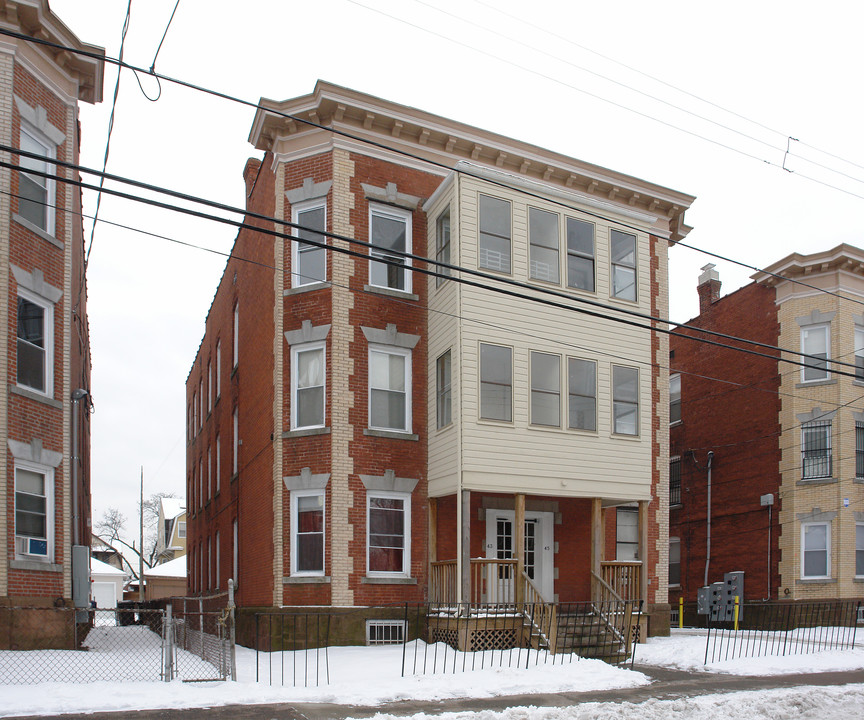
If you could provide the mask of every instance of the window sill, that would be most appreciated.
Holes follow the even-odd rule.
[[[287,576],[283,577],[283,585],[316,584],[330,584],[331,580],[330,576],[298,576]]]
[[[795,384],[796,389],[813,387],[817,387],[836,384],[838,380],[828,378],[830,379],[807,381]]]
[[[367,284],[363,286],[364,292],[372,293],[390,297],[412,300],[419,300],[419,296],[410,292],[377,286]]]
[[[683,424],[683,420],[678,420],[674,421],[670,421],[670,427],[674,427],[679,426]]]
[[[411,585],[417,585],[418,583],[417,578],[401,576],[388,577],[386,576],[365,576],[361,578],[361,584],[383,585],[386,584]]]
[[[46,404],[57,409],[62,409],[63,406],[61,401],[55,399],[31,390],[10,383],[9,388],[10,393],[24,397],[34,401]]]
[[[795,581],[795,585],[807,585],[830,584],[836,584],[838,579],[832,578],[802,578]]]
[[[323,427],[321,428],[308,428],[286,431],[281,434],[282,439],[299,438],[304,437],[324,435],[329,435],[332,430],[328,427]]]
[[[683,503],[675,503],[669,505],[669,509],[672,510],[677,510],[682,508],[683,507]]]
[[[611,301],[625,303],[631,305],[639,305],[639,298],[633,299],[618,297],[610,294],[609,299]]]
[[[808,485],[817,486],[831,484],[839,482],[837,478],[829,478],[803,478],[797,481],[797,486],[810,486]]]
[[[638,434],[627,434],[611,432],[611,437],[614,439],[630,441],[637,441],[641,440],[641,436]]]
[[[864,577],[857,576],[851,581],[854,583],[860,583],[864,584]]]
[[[317,282],[289,288],[283,290],[283,297],[286,297],[316,290],[329,288],[332,285],[328,282]]]
[[[419,441],[419,435],[410,433],[397,431],[389,431],[365,428],[362,433],[366,436],[393,439],[415,441]]]
[[[16,559],[10,561],[9,567],[12,569],[33,571],[54,572],[58,573],[63,571],[62,565],[44,561]]]
[[[15,222],[61,250],[65,248],[65,244],[49,233],[35,225],[18,214],[13,213],[12,218]]]

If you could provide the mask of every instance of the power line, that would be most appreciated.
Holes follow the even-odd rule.
[[[600,302],[539,286],[443,262],[408,252],[392,250],[390,254],[505,285],[633,317],[721,338],[805,358],[822,363],[822,358],[768,344],[683,324],[620,307],[610,306]],[[671,334],[675,331],[597,312],[540,297],[528,296],[496,286],[483,284],[447,274],[413,266],[404,266],[400,260],[378,259],[382,263],[437,277],[448,278],[461,283],[522,299],[527,299],[550,306],[643,329]],[[87,174],[99,175],[112,180],[202,205],[302,230],[313,230],[298,224],[153,185],[54,159],[48,159],[48,163],[78,170]],[[107,193],[126,199],[238,227],[254,227],[241,222],[114,190],[102,189]],[[689,339],[803,367],[815,367],[807,362],[772,355],[745,348],[739,348],[714,341],[681,334]],[[372,243],[358,240],[354,238],[316,229],[319,235],[339,240],[368,249],[375,247]],[[307,238],[304,243],[368,259],[368,253],[359,253]],[[78,180],[57,177],[60,181],[88,189],[96,189],[93,185]],[[17,148],[0,144],[0,149],[26,157],[36,155]],[[256,230],[289,240],[294,236],[255,227]],[[29,169],[28,173],[52,178],[57,176]],[[856,368],[854,364],[831,360],[831,364]],[[3,161],[0,165],[17,171],[19,166]],[[852,377],[856,375],[833,369],[835,375]]]
[[[548,197],[507,183],[477,174],[463,168],[452,167],[442,162],[425,157],[339,129],[325,126],[307,119],[271,108],[218,91],[203,87],[190,82],[155,73],[149,73],[154,77],[177,85],[225,100],[260,110],[355,141],[452,172],[488,182],[493,185],[567,209],[629,229],[642,234],[643,229],[583,208],[578,208],[557,199]],[[136,73],[140,72],[147,74],[146,70],[113,58],[26,35],[0,27],[0,34],[74,53],[127,68]],[[793,278],[782,278],[789,282],[810,287],[806,284]],[[291,224],[278,220],[282,224]],[[693,247],[692,249],[708,253]],[[766,271],[756,268],[760,272]]]

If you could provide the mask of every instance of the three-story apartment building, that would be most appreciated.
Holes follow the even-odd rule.
[[[187,380],[187,463],[190,591],[203,593],[236,579],[240,606],[360,606],[425,600],[490,602],[521,597],[527,584],[545,601],[590,599],[604,583],[620,586],[622,576],[656,614],[655,630],[667,625],[665,544],[668,490],[667,336],[653,332],[650,317],[667,315],[667,247],[688,232],[683,217],[692,197],[499,135],[320,81],[311,95],[282,102],[262,100],[249,139],[266,157],[246,164],[248,224],[239,234],[208,315],[204,338]],[[499,573],[484,561],[512,561],[514,572]]]

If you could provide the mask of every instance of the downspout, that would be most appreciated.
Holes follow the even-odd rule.
[[[89,394],[86,390],[80,388],[73,391],[71,397],[72,403],[71,407],[72,417],[71,458],[72,508],[73,532],[73,545],[80,545],[79,520],[79,506],[78,487],[80,458],[79,451],[79,419],[80,401]]]
[[[711,556],[711,492],[713,451],[709,451],[707,455],[707,531],[706,554],[706,560],[704,580],[703,586],[708,586],[709,567]]]

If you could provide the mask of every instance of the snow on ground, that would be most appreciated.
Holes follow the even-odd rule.
[[[476,658],[487,666],[481,670],[461,672],[461,658],[454,673],[449,662],[449,672],[401,677],[402,646],[329,648],[329,681],[327,685],[324,654],[310,654],[295,671],[293,653],[262,655],[257,669],[262,682],[255,683],[256,661],[255,651],[237,647],[238,682],[184,683],[137,682],[45,683],[38,685],[0,685],[0,716],[170,708],[202,707],[218,705],[294,702],[330,702],[351,705],[374,705],[402,699],[429,700],[536,693],[569,692],[633,687],[651,682],[648,676],[591,659],[562,664],[533,664],[537,653],[519,668],[499,667],[511,659],[498,653]],[[811,718],[811,700],[838,706],[837,715],[819,714],[819,720],[859,716],[864,702],[864,686],[855,685],[835,694],[834,689],[770,691],[673,701],[651,701],[623,710],[629,706],[602,704],[585,704],[569,709],[512,709],[503,714],[485,713],[470,716],[486,720],[564,720],[611,717],[652,719],[682,716],[699,720],[723,713],[730,718]],[[704,666],[705,636],[697,631],[678,631],[668,638],[653,638],[637,648],[636,660],[639,664],[755,675],[864,669],[864,637],[853,650],[774,658],[750,659]],[[276,679],[284,672],[287,686],[269,684],[271,672]],[[9,653],[0,653],[0,668],[9,666]],[[302,684],[305,678],[310,687],[292,687],[292,676]],[[50,651],[44,651],[43,662],[56,662]],[[784,708],[775,714],[765,714],[773,707]],[[849,714],[849,703],[855,704],[857,711]],[[15,662],[24,659],[24,654],[16,653]],[[321,684],[315,687],[317,669]]]
[[[860,717],[864,706],[864,685],[849,685],[842,687],[807,687],[708,695],[676,700],[650,700],[640,703],[584,703],[580,705],[556,708],[544,707],[514,707],[501,712],[491,711],[446,713],[434,715],[422,713],[411,716],[398,716],[378,713],[368,720],[419,720],[544,720],[668,720],[674,718],[685,718],[689,720],[715,720],[719,717],[729,720],[847,720]]]

